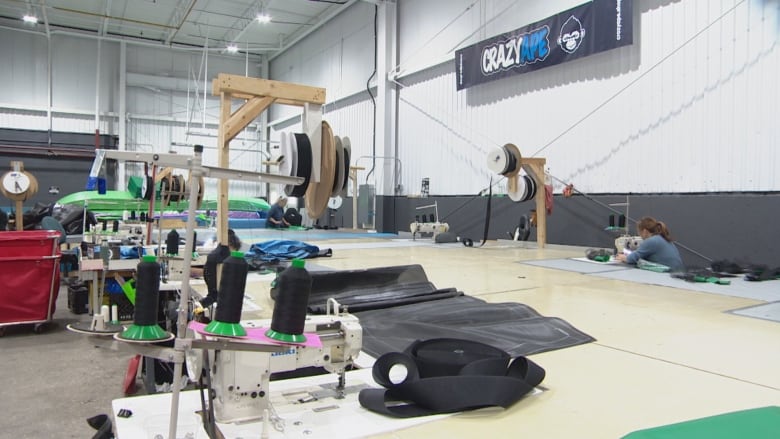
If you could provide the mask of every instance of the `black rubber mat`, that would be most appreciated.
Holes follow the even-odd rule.
[[[561,319],[542,316],[530,307],[517,303],[488,303],[483,300],[465,295],[455,288],[438,289],[429,281],[421,265],[404,265],[356,270],[321,272],[311,272],[313,283],[308,307],[310,313],[325,314],[327,299],[333,297],[358,317],[363,328],[363,350],[376,358],[388,352],[401,352],[414,341],[436,338],[458,338],[484,343],[505,351],[514,356],[523,356],[595,341],[592,337],[576,329]]]
[[[524,356],[592,342],[594,338],[578,330],[562,319],[542,316],[530,307],[517,303],[488,303],[480,299],[464,295],[438,300],[356,313],[363,328],[363,350],[376,358],[388,352],[400,352],[417,339],[456,338],[481,342],[503,350],[514,356]]]
[[[310,313],[321,314],[326,313],[326,302],[328,298],[334,298],[351,312],[379,309],[463,295],[463,293],[453,288],[437,289],[428,279],[421,265],[405,265],[357,270],[351,270],[324,272],[312,272],[312,290],[309,298],[308,307]]]

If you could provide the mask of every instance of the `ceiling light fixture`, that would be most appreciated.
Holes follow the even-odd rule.
[[[263,9],[258,13],[256,18],[258,22],[263,23],[268,23],[270,22],[272,18],[267,12],[265,9]]]
[[[27,23],[38,23],[38,20],[36,16],[28,14],[27,14],[22,17],[23,21]]]
[[[232,53],[236,53],[238,52],[238,48],[235,44],[231,44],[226,47],[227,52]]]

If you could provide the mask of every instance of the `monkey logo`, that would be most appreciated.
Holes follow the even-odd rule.
[[[584,37],[586,32],[581,23],[576,17],[570,16],[564,23],[561,28],[560,35],[557,42],[561,49],[570,54],[575,52],[580,46]]]

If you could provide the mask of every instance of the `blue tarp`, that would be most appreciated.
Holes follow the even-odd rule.
[[[319,256],[319,247],[302,242],[293,240],[270,240],[263,242],[252,244],[248,252],[245,253],[245,258],[250,259],[259,259],[269,262],[298,258],[302,259],[315,257]]]

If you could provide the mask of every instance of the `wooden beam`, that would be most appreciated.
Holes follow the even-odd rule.
[[[225,126],[231,115],[231,111],[232,99],[228,93],[224,92],[220,94],[220,124],[218,132],[218,166],[222,168],[230,168],[229,159],[229,140],[226,135],[226,131]],[[227,236],[229,213],[228,183],[228,179],[220,179],[218,185],[217,214],[217,238],[219,243],[226,245],[228,244]]]
[[[276,98],[274,103],[278,104],[303,107],[305,103],[304,102],[281,98]],[[242,99],[247,100],[251,99],[256,96],[249,94],[243,93],[239,93],[233,92],[235,93],[231,93],[232,97],[238,99]]]
[[[275,100],[271,97],[252,97],[234,113],[229,118],[224,125],[225,137],[228,142],[234,138],[261,113],[267,109]]]
[[[241,94],[256,96],[263,96],[283,99],[289,102],[298,102],[300,106],[304,103],[311,103],[323,105],[325,102],[325,89],[297,84],[228,74],[220,74],[212,81],[212,91],[213,95],[219,95],[225,93],[236,95]]]

